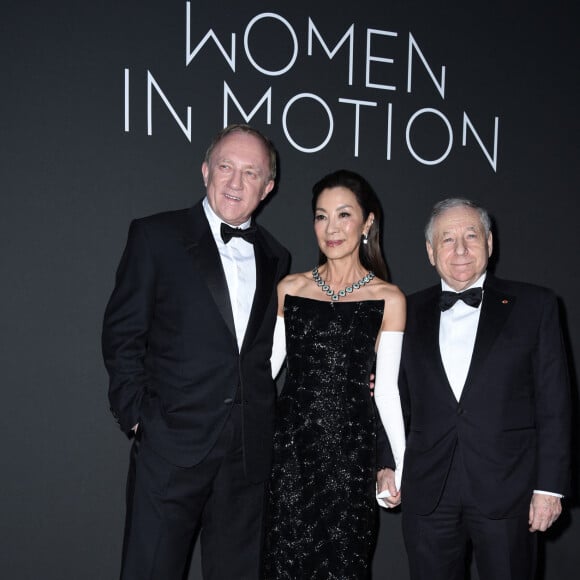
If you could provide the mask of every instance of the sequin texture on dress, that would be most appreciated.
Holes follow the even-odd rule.
[[[288,361],[286,381],[278,401],[274,442],[274,458],[268,498],[263,569],[263,580],[297,580],[303,578],[326,580],[364,579],[368,577],[375,540],[377,511],[375,499],[376,458],[375,412],[369,389],[369,379],[375,357],[375,341],[381,326],[384,301],[327,302],[286,295],[284,310]]]

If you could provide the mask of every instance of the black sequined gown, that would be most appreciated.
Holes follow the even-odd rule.
[[[381,326],[384,301],[327,302],[286,295],[284,309],[288,366],[286,381],[278,402],[274,446],[274,456],[267,510],[263,574],[264,580],[297,579],[343,580],[367,578],[375,537],[375,517],[376,445],[374,409],[369,390],[369,377],[375,357],[375,341]]]

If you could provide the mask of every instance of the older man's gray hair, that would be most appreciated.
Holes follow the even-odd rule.
[[[431,212],[429,220],[426,225],[425,230],[425,239],[433,246],[433,236],[434,222],[438,217],[448,210],[457,207],[465,207],[475,210],[479,215],[481,223],[484,228],[486,239],[491,231],[491,221],[488,213],[486,209],[478,205],[473,201],[463,198],[447,198],[435,204]]]

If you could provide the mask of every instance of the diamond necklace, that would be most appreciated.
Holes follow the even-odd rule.
[[[331,297],[332,301],[337,301],[342,297],[344,297],[354,291],[359,289],[371,281],[376,275],[370,270],[363,278],[349,286],[335,293],[326,282],[322,280],[318,271],[318,265],[312,269],[312,275],[314,280],[324,293]]]

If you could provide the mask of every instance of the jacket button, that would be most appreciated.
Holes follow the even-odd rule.
[[[464,409],[461,407],[460,406],[457,410],[457,415],[463,415],[464,413]]]
[[[224,404],[231,404],[233,401],[233,399],[228,397],[224,400]]]

